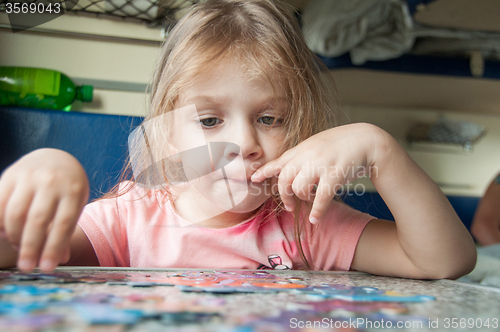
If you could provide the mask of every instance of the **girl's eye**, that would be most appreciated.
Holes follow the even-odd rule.
[[[203,127],[213,127],[218,124],[220,123],[220,119],[211,117],[213,118],[211,118],[201,119],[200,122],[201,123]]]
[[[267,126],[276,126],[281,124],[283,120],[279,119],[274,118],[276,117],[268,116],[264,116],[260,118],[259,117],[259,122]]]

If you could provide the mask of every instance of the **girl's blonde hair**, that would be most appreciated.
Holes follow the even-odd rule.
[[[327,91],[320,75],[324,68],[316,56],[308,49],[302,36],[298,21],[292,10],[281,3],[269,0],[208,0],[197,5],[179,21],[169,34],[164,44],[151,87],[152,94],[149,114],[145,120],[149,120],[166,112],[173,110],[180,91],[187,87],[208,68],[213,68],[220,62],[229,57],[247,70],[248,75],[261,76],[267,79],[275,89],[279,89],[284,92],[290,103],[290,110],[285,119],[286,136],[283,147],[284,151],[293,147],[303,140],[336,124],[335,91]]]
[[[263,77],[269,82],[275,91],[283,92],[289,103],[289,112],[284,115],[284,139],[281,152],[286,151],[311,136],[337,124],[337,110],[335,89],[333,84],[325,85],[324,66],[319,60],[307,47],[301,33],[300,27],[292,9],[286,5],[272,0],[209,0],[198,4],[175,25],[168,35],[164,43],[151,86],[151,96],[149,114],[145,117],[145,122],[175,109],[179,93],[188,87],[209,68],[213,68],[222,61],[230,59],[243,68],[249,79],[256,77]],[[295,214],[296,240],[306,267],[310,268],[300,243],[299,210]],[[168,176],[164,174],[167,189],[169,181]],[[146,153],[142,158],[149,158]],[[146,165],[150,160],[143,160]]]

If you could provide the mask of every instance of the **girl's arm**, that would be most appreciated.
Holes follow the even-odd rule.
[[[480,201],[475,213],[471,227],[471,232],[477,241],[482,245],[491,245],[496,243],[500,243],[500,172],[489,186]]]
[[[79,225],[77,225],[74,233],[71,239],[70,248],[70,260],[66,262],[62,265],[73,266],[100,266],[97,256],[91,243]]]
[[[0,179],[0,233],[3,237],[0,241],[0,267],[12,267],[16,265],[22,270],[29,271],[38,266],[47,271],[53,270],[59,263],[68,261],[70,254],[70,242],[75,231],[76,223],[81,212],[88,199],[89,187],[86,173],[78,161],[72,156],[64,151],[52,149],[40,149],[27,154],[4,171]]]
[[[327,130],[311,137],[294,148],[286,152],[279,158],[261,167],[252,177],[252,181],[261,181],[267,177],[278,176],[278,186],[282,200],[289,210],[294,210],[294,195],[303,200],[313,202],[310,218],[311,223],[326,222],[320,220],[339,188],[364,173],[371,174],[371,180],[391,211],[396,221],[372,220],[366,227],[359,240],[352,265],[353,269],[383,275],[417,278],[455,278],[467,273],[474,268],[476,257],[475,246],[471,236],[458,217],[445,196],[437,186],[416,164],[403,149],[388,133],[373,125],[361,123],[357,123]]]
[[[371,179],[377,190],[391,211],[396,222],[373,220],[365,228],[358,243],[352,267],[354,269],[377,274],[417,278],[457,278],[468,273],[474,268],[476,260],[476,252],[474,243],[469,233],[440,189],[409,156],[404,150],[390,135],[375,127],[373,129],[377,138],[373,159],[378,168],[378,174]]]

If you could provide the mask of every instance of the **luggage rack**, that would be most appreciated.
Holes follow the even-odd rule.
[[[158,27],[166,29],[173,26],[190,8],[194,4],[200,0],[25,0],[21,1],[29,4],[33,3],[46,5],[60,3],[63,7],[65,12],[69,14],[117,19],[144,23],[150,27]],[[10,0],[0,0],[0,12],[6,11],[6,4],[14,1]]]

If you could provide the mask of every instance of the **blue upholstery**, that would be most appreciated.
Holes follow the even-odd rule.
[[[94,199],[106,192],[117,182],[127,156],[127,140],[129,132],[143,120],[139,117],[133,117],[47,110],[7,107],[0,108],[0,172],[23,155],[35,149],[48,147],[60,149],[69,152],[79,160],[87,172],[91,187],[90,200]]]
[[[394,217],[379,194],[366,192],[361,196],[352,195],[352,196],[344,196],[344,202],[356,209],[370,214],[380,219],[394,220]],[[480,197],[454,196],[447,196],[448,199],[465,226],[470,230],[471,225],[475,211],[480,200]]]
[[[35,149],[46,147],[57,148],[69,152],[80,161],[87,172],[90,181],[91,191],[90,199],[95,199],[112,187],[117,182],[127,156],[127,142],[128,134],[141,122],[143,118],[121,116],[18,108],[0,108],[0,172],[23,155]],[[394,220],[392,215],[380,196],[375,193],[366,193],[361,196],[345,196],[345,202],[357,209],[382,219]],[[479,197],[447,197],[468,229],[479,200]]]
[[[368,61],[361,65],[354,65],[351,60],[350,55],[347,53],[337,57],[328,57],[318,56],[330,70],[352,68],[360,69],[379,70],[393,72],[432,75],[438,75],[464,77],[472,77],[470,66],[470,60],[465,57],[449,57],[429,55],[421,55],[405,54],[397,58],[381,61]],[[484,72],[481,78],[500,79],[500,61],[496,60],[486,60],[484,63]]]

